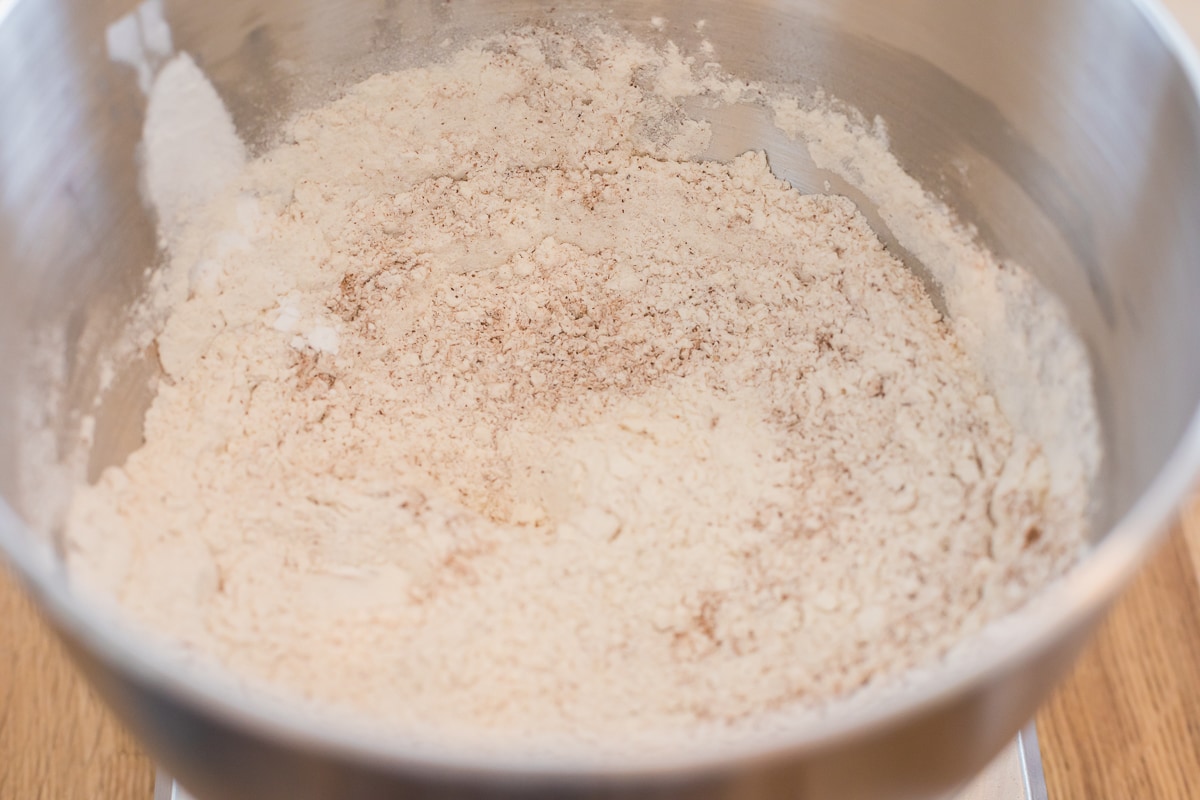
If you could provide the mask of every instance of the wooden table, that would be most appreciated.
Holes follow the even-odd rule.
[[[1173,536],[1116,608],[1072,676],[1041,712],[1038,722],[1051,800],[1168,800],[1200,797],[1200,502],[1196,503],[1185,519],[1182,531]],[[9,576],[0,572],[0,800],[149,800],[152,794],[153,766],[84,685]]]
[[[1182,530],[1170,539],[1115,608],[1067,683],[1063,685],[1039,714],[1038,723],[1050,800],[1164,800],[1200,798],[1200,532],[1200,503],[1197,499],[1182,520]]]
[[[154,772],[150,761],[94,696],[7,572],[0,566],[0,800],[151,800]]]

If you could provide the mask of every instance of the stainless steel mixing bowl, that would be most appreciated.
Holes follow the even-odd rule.
[[[92,682],[149,750],[201,797],[231,800],[453,796],[622,796],[851,798],[921,798],[949,792],[999,752],[1069,666],[1090,630],[1169,524],[1200,463],[1200,119],[1196,58],[1156,5],[1132,0],[795,0],[602,2],[598,0],[212,0],[204,3],[164,0],[176,48],[192,53],[207,70],[252,144],[266,143],[287,111],[318,100],[340,81],[413,58],[442,37],[530,19],[565,19],[590,8],[644,33],[696,45],[699,18],[724,67],[741,76],[826,88],[831,94],[888,123],[894,151],[908,170],[955,209],[999,255],[1020,261],[1063,299],[1094,360],[1107,457],[1095,519],[1096,547],[1004,654],[971,660],[927,688],[753,745],[629,765],[531,761],[519,763],[414,749],[358,729],[308,724],[302,716],[178,670],[173,661],[73,596],[50,538],[32,533],[33,494],[62,487],[35,453],[66,448],[98,381],[95,355],[115,335],[157,255],[153,223],[138,194],[137,149],[145,101],[134,70],[107,57],[106,27],[135,7],[129,0],[22,0],[0,4],[0,431],[0,546]],[[723,148],[765,147],[778,171],[802,188],[819,188],[829,176],[813,169],[802,151],[749,112],[717,120]],[[98,420],[93,471],[134,447],[146,391],[135,370],[112,387]],[[55,376],[67,388],[63,405],[31,391],[39,374]],[[56,432],[48,439],[28,431],[31,414]],[[61,344],[35,371],[29,362],[55,340]],[[648,22],[653,15],[668,20],[661,35]]]

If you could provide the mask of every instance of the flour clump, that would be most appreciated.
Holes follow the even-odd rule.
[[[956,642],[1016,607],[1075,560],[1083,541],[1085,497],[1057,492],[1043,446],[1013,426],[919,281],[888,251],[848,199],[800,193],[773,175],[764,153],[751,151],[727,163],[702,161],[710,129],[682,112],[678,95],[732,91],[679,56],[613,33],[524,29],[475,41],[442,63],[369,78],[332,103],[293,118],[281,143],[250,162],[222,196],[177,230],[159,290],[170,309],[156,343],[165,374],[145,423],[145,445],[74,498],[68,527],[69,565],[80,582],[112,595],[136,618],[253,682],[441,740],[493,747],[582,743],[614,749],[721,736],[814,708],[938,659]]]

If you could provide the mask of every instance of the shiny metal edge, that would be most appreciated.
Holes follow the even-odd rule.
[[[1035,722],[1031,721],[1025,728],[1018,733],[1015,743],[1018,751],[1023,791],[1023,800],[1049,800]],[[161,768],[156,769],[153,800],[194,800]]]
[[[153,800],[191,800],[186,794],[171,777],[161,768],[157,768],[155,778]]]
[[[1049,800],[1048,793],[1035,723],[1031,721],[1023,730],[1018,733],[1017,742],[1026,800]]]

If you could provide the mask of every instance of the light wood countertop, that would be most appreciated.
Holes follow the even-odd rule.
[[[0,565],[0,800],[151,800],[153,787],[153,768],[150,761],[91,691],[9,573]]]
[[[1070,678],[1043,708],[1037,719],[1050,800],[1183,800],[1200,797],[1200,537],[1200,499],[1184,515],[1181,529],[1169,540],[1115,607]]]

